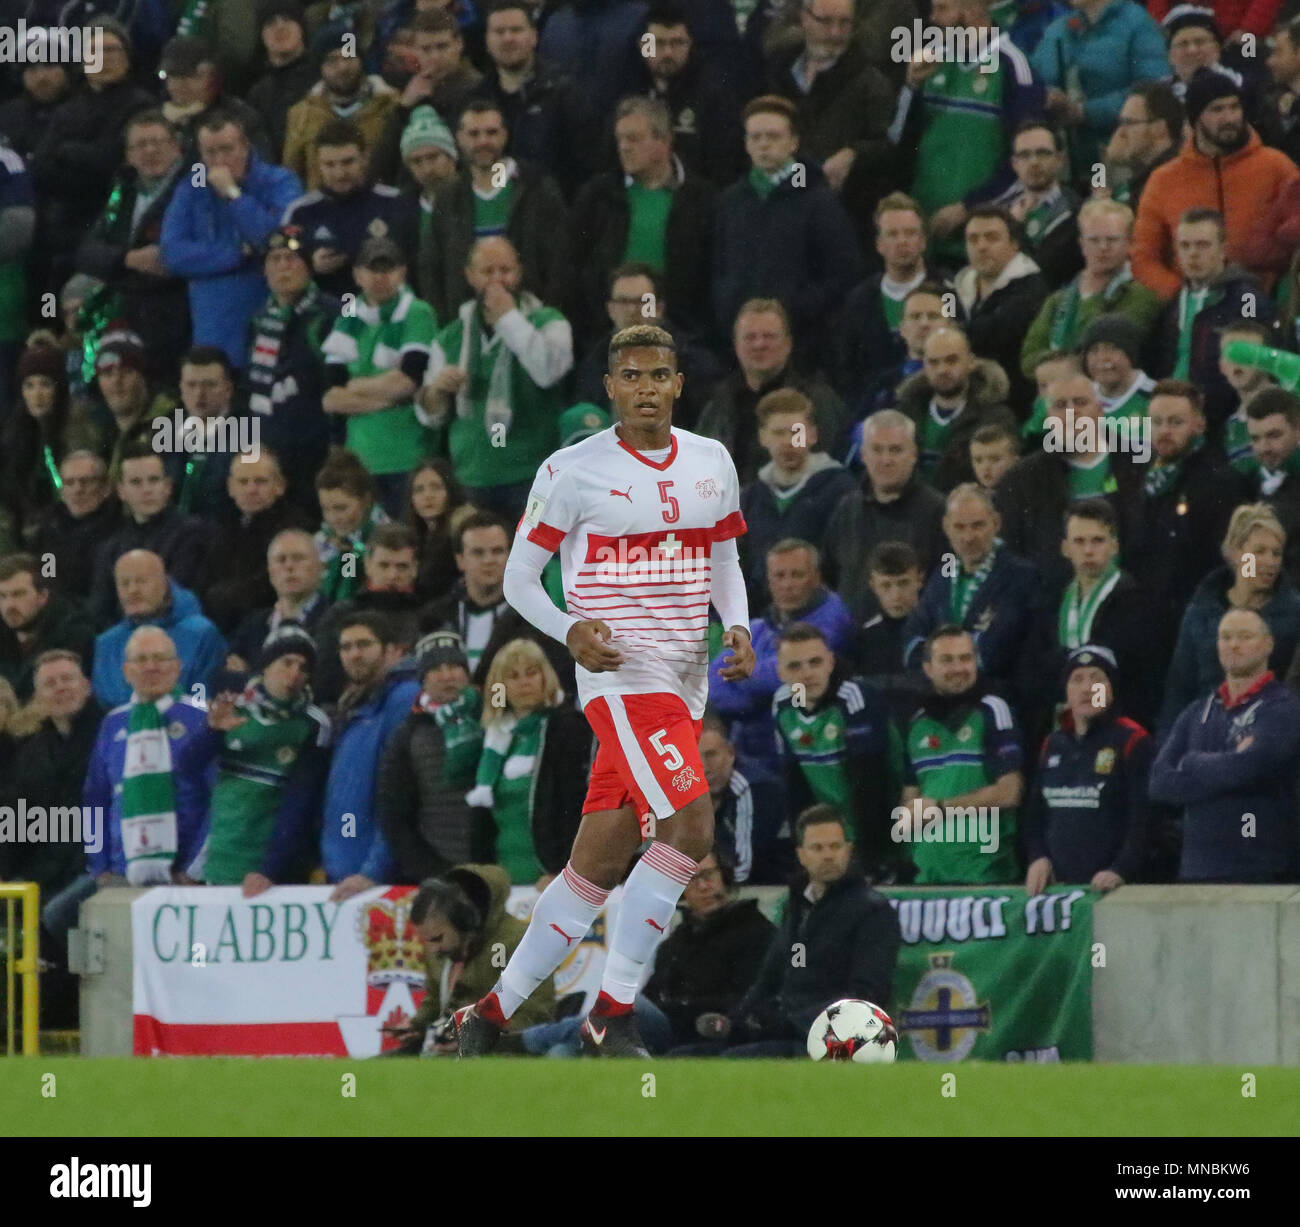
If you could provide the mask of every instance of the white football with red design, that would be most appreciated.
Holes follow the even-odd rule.
[[[812,1059],[872,1064],[893,1062],[896,1058],[898,1035],[896,1027],[884,1010],[870,1002],[857,999],[844,999],[831,1004],[814,1021],[807,1037],[807,1050]]]

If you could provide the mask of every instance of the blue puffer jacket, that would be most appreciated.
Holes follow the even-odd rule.
[[[375,806],[381,756],[388,740],[409,713],[420,689],[411,660],[394,666],[372,697],[346,714],[337,715],[335,750],[325,788],[321,842],[322,864],[331,883],[359,872],[377,883],[390,882],[395,870],[395,863],[376,819]]]
[[[303,187],[293,171],[264,162],[251,153],[248,170],[240,186],[241,196],[231,202],[205,186],[195,187],[191,177],[182,178],[164,215],[161,239],[161,260],[170,273],[187,279],[193,327],[193,344],[218,346],[225,351],[235,366],[242,369],[247,363],[247,335],[250,321],[263,304],[268,293],[260,247],[279,224],[289,204],[303,195]]]
[[[1300,856],[1295,801],[1300,733],[1300,700],[1269,673],[1229,705],[1219,689],[1183,708],[1156,759],[1149,778],[1151,799],[1183,806],[1183,837],[1179,880],[1247,883],[1298,882]],[[1246,828],[1247,817],[1253,815],[1253,829]]]
[[[170,600],[167,608],[159,617],[139,619],[125,618],[99,635],[95,640],[92,685],[95,695],[106,708],[129,702],[131,691],[122,670],[127,640],[140,626],[157,626],[168,632],[181,660],[180,689],[192,696],[196,685],[206,686],[215,672],[223,666],[226,654],[226,643],[216,626],[202,615],[199,601],[192,592],[169,580]]]
[[[1073,129],[1082,139],[1072,140],[1072,162],[1075,169],[1092,163],[1115,126],[1125,97],[1135,82],[1160,80],[1169,74],[1166,44],[1159,25],[1141,5],[1131,0],[1113,0],[1091,25],[1082,13],[1072,12],[1051,23],[1030,58],[1035,78],[1045,86],[1068,89],[1071,68],[1076,69],[1084,97],[1085,122],[1081,129]]]
[[[222,737],[208,728],[206,712],[180,699],[170,704],[163,716],[169,735],[177,819],[177,855],[172,866],[181,871],[190,867],[207,837],[209,800],[215,771],[213,765]],[[122,785],[131,707],[127,703],[109,712],[102,723],[92,752],[83,791],[83,805],[101,808],[104,820],[102,845],[99,850],[87,854],[87,869],[94,876],[107,872],[125,875],[126,865],[121,836]]]
[[[1184,612],[1167,678],[1164,700],[1157,723],[1158,739],[1163,739],[1179,714],[1187,705],[1218,685],[1224,679],[1217,649],[1217,624],[1230,607],[1226,596],[1234,576],[1224,567],[1212,572],[1197,586]],[[1268,667],[1284,675],[1300,643],[1300,592],[1282,577],[1268,603],[1258,610],[1273,635],[1275,645]]]

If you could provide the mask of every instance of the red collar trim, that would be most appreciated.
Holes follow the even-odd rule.
[[[616,430],[615,435],[619,446],[632,456],[647,466],[660,471],[666,470],[675,460],[678,450],[678,443],[675,431],[670,434],[671,441],[669,453],[663,461],[657,462],[649,460],[642,453],[631,447],[619,436]]]
[[[1265,686],[1275,680],[1272,670],[1266,672],[1244,692],[1234,699],[1230,697],[1226,680],[1220,686],[1216,692],[1222,701],[1226,710],[1230,710],[1250,700]]]

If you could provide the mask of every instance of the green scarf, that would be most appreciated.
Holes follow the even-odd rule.
[[[291,718],[303,712],[312,702],[310,687],[304,687],[301,692],[284,700],[277,699],[266,690],[263,680],[260,676],[253,680],[235,702],[235,710],[262,725],[271,725]]]
[[[170,695],[153,702],[132,701],[129,717],[121,798],[121,833],[128,880],[134,886],[170,884],[172,863],[178,850],[177,816],[170,741],[164,718],[174,701]]]
[[[1076,338],[1078,310],[1083,299],[1079,289],[1079,277],[1075,277],[1062,291],[1053,311],[1050,336],[1050,348],[1054,350],[1068,350],[1072,347]],[[1100,293],[1103,304],[1103,311],[1110,308],[1125,284],[1132,280],[1131,266],[1127,263],[1114,276]]]
[[[786,181],[793,172],[794,164],[793,160],[785,166],[775,177],[761,170],[755,166],[751,166],[748,177],[749,182],[761,200],[766,201],[775,191],[780,184]]]
[[[318,552],[324,565],[322,580],[319,590],[329,604],[349,599],[362,587],[364,580],[363,560],[366,540],[377,525],[389,522],[389,518],[377,500],[371,505],[369,515],[357,533],[340,548],[333,544],[332,530],[324,523],[316,535]],[[343,575],[344,557],[349,554],[354,556],[353,575]]]
[[[490,435],[498,423],[508,433],[513,417],[511,395],[516,359],[509,347],[497,336],[484,406],[483,430]],[[482,348],[484,326],[478,298],[473,298],[462,304],[459,310],[462,326],[461,349],[458,360],[461,369],[471,373],[456,397],[457,416],[463,420],[473,414],[472,388],[475,382],[472,375],[475,365],[485,357]],[[543,308],[542,302],[529,291],[521,291],[517,297],[517,308],[526,319]]]
[[[1159,462],[1148,467],[1144,480],[1144,493],[1149,499],[1161,497],[1177,484],[1181,477],[1187,459],[1204,447],[1204,436],[1194,436],[1185,453],[1176,459],[1165,463]]]
[[[967,573],[963,566],[953,581],[950,597],[951,621],[962,626],[977,593],[987,579],[992,570],[1002,544],[1001,539],[995,539],[994,544],[984,559],[973,573]]]
[[[1187,380],[1190,367],[1191,347],[1195,319],[1204,306],[1209,292],[1208,287],[1193,291],[1184,286],[1179,293],[1179,330],[1176,361],[1173,378]]]
[[[436,703],[423,691],[417,696],[412,709],[430,715],[442,733],[445,751],[444,762],[444,784],[449,787],[464,787],[464,783],[474,779],[484,740],[481,722],[482,695],[474,686],[465,686],[457,698],[447,703]]]
[[[1077,578],[1068,585],[1063,595],[1058,613],[1058,640],[1063,647],[1074,649],[1092,642],[1092,627],[1099,608],[1114,589],[1120,578],[1120,569],[1113,560],[1086,598],[1081,598]]]

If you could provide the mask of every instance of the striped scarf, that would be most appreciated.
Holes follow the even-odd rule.
[[[487,383],[483,422],[485,431],[490,433],[496,424],[508,431],[513,418],[511,394],[516,358],[507,345],[495,335],[495,353],[490,355],[491,365]],[[464,419],[472,415],[475,366],[490,359],[483,349],[483,324],[479,301],[477,297],[462,304],[459,310],[462,326],[462,342],[458,361],[461,369],[471,373],[456,398],[457,417]],[[521,291],[517,297],[517,308],[527,319],[542,308],[542,302],[528,291]]]
[[[283,306],[272,297],[253,321],[253,346],[248,370],[249,406],[254,413],[268,415],[273,412],[273,385],[283,339],[292,318],[315,308],[319,301],[319,290],[311,282],[296,303]]]
[[[1112,562],[1087,597],[1082,597],[1078,580],[1072,580],[1064,592],[1058,612],[1058,641],[1064,648],[1075,649],[1091,642],[1093,624],[1101,606],[1113,591],[1121,576],[1119,566]]]
[[[959,625],[963,624],[978,592],[991,573],[1002,543],[1000,537],[973,573],[966,572],[964,567],[960,568],[958,575],[953,578],[950,602],[950,609],[952,621]]]
[[[170,741],[164,718],[175,699],[165,695],[154,703],[133,699],[129,714],[122,788],[121,833],[128,880],[132,886],[170,884],[171,866],[178,849],[176,802]]]

